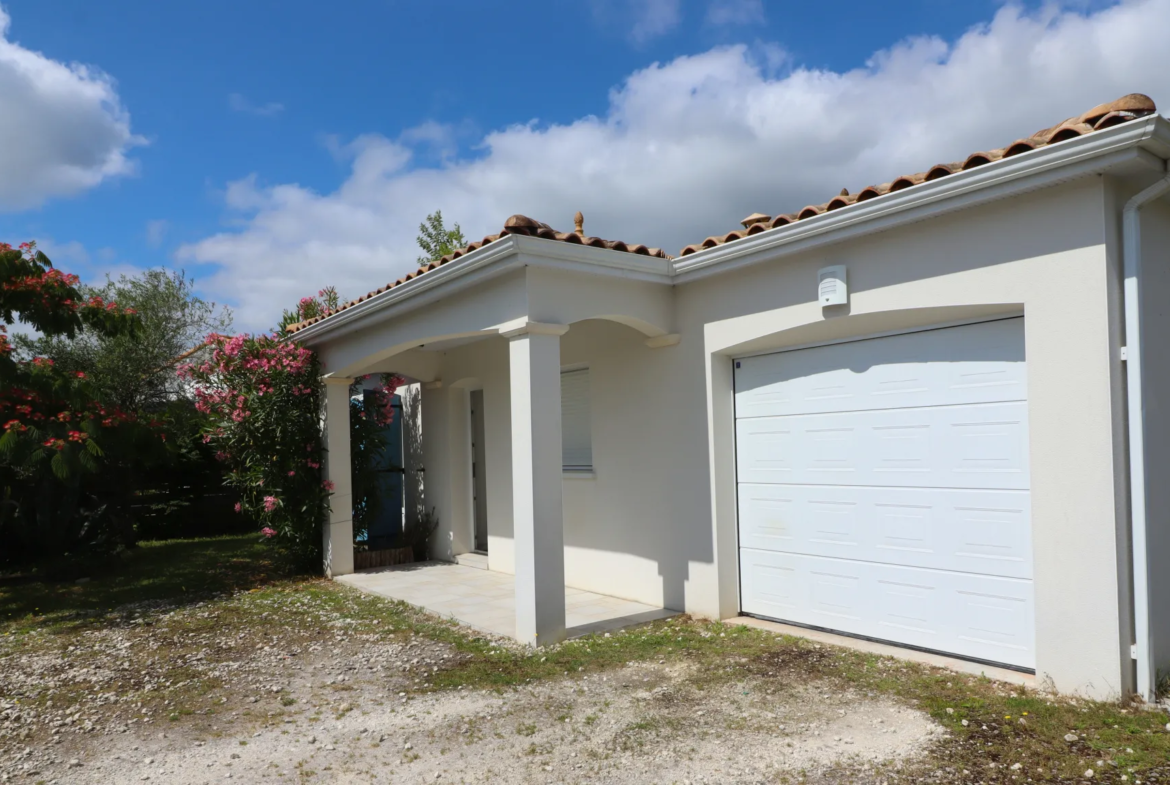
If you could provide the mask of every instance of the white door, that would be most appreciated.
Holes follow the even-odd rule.
[[[1021,318],[879,338],[740,359],[735,369],[741,604],[746,613],[1023,668],[1035,668],[1024,324]]]

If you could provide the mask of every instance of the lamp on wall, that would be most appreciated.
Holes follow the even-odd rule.
[[[848,304],[847,269],[845,265],[838,265],[823,268],[818,271],[818,299],[822,307]]]

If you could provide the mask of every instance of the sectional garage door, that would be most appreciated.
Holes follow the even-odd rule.
[[[741,603],[745,613],[1028,669],[1035,668],[1026,385],[1023,318],[905,334],[741,359],[735,369]]]

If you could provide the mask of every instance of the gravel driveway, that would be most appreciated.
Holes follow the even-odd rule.
[[[596,672],[573,672],[508,686],[435,688],[433,681],[468,657],[449,642],[404,631],[354,623],[348,610],[376,601],[333,590],[326,600],[310,595],[267,601],[240,597],[177,608],[128,608],[116,624],[64,634],[38,633],[0,643],[0,735],[0,781],[37,783],[386,782],[680,783],[687,782],[771,782],[804,776],[813,781],[878,781],[924,750],[943,732],[928,716],[887,699],[737,665],[720,674],[685,660],[634,661]],[[479,639],[486,656],[515,657],[511,642]]]

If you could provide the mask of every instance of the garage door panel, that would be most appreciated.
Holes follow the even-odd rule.
[[[1022,318],[814,348],[740,360],[735,374],[738,496],[743,611],[767,617],[1028,668],[1035,667],[1026,377]]]
[[[1029,579],[1032,561],[1029,495],[1025,492],[778,485],[744,484],[739,487],[740,543],[742,547],[835,558],[854,559]]]
[[[740,481],[756,483],[891,485],[914,487],[960,487],[1025,489],[1029,487],[1026,401],[955,407],[935,407],[744,419],[737,420],[737,444]]]
[[[981,659],[1032,668],[1034,664],[1032,600],[1032,581],[756,550],[742,549],[743,606],[746,611],[787,621]]]
[[[1001,586],[985,588],[982,592],[971,587],[959,592],[959,599],[963,604],[957,618],[960,623],[959,634],[961,638],[974,644],[995,647],[1005,650],[1022,649],[1026,646],[1023,641],[1032,627],[1031,600],[1004,590]]]
[[[1015,319],[855,342],[741,359],[736,372],[736,411],[740,418],[979,403],[1027,399],[1022,320]]]

